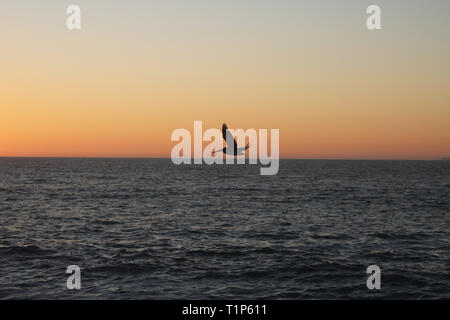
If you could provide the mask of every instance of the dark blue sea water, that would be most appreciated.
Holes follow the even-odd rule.
[[[2,158],[0,162],[0,298],[67,299],[170,299],[174,298],[251,299],[347,299],[370,298],[425,299],[450,298],[450,161],[346,161],[282,160],[277,176],[261,176],[256,165],[175,166],[167,159],[25,159]],[[366,288],[367,267],[373,264],[381,267],[381,290],[371,291]],[[82,289],[68,291],[66,268],[70,265],[80,265]]]

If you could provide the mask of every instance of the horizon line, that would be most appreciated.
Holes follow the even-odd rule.
[[[0,156],[0,159],[151,159],[170,160],[170,157],[162,157],[140,156],[78,156]],[[279,160],[326,160],[359,161],[440,161],[449,159],[449,157],[433,158],[434,159],[426,158],[336,158],[332,157],[316,158],[308,158],[284,157],[280,157]],[[189,158],[193,160],[197,158]],[[246,160],[251,158],[245,158]]]

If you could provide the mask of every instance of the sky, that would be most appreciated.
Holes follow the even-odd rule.
[[[0,156],[117,157],[169,157],[175,143],[170,140],[172,130],[184,127],[192,132],[194,120],[203,120],[203,128],[220,128],[224,121],[231,128],[280,129],[280,158],[411,159],[438,159],[450,155],[450,0],[367,1],[363,0],[285,1],[246,0],[234,1],[195,0],[147,1],[104,0],[42,1],[21,0],[0,2]],[[381,6],[382,30],[369,31],[366,26],[366,9],[371,3]],[[66,9],[72,3],[81,7],[81,30],[66,29]]]

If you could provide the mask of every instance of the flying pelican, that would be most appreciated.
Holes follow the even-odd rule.
[[[249,148],[249,144],[248,144],[244,147],[239,148],[237,147],[237,143],[236,141],[228,129],[227,125],[223,122],[222,129],[222,134],[223,138],[227,144],[227,141],[231,141],[232,145],[228,145],[228,148],[226,147],[222,149],[215,151],[213,151],[213,154],[217,152],[222,152],[225,154],[237,156],[240,155],[245,155],[244,151],[248,149]]]

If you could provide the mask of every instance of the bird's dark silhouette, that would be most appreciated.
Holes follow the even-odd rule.
[[[223,138],[227,144],[227,147],[224,148],[216,151],[213,151],[213,153],[219,152],[223,152],[225,154],[237,156],[246,154],[243,152],[249,148],[249,144],[248,144],[244,147],[238,148],[236,140],[234,138],[228,129],[227,125],[223,122],[222,129],[222,134]],[[231,145],[228,144],[230,143]]]

